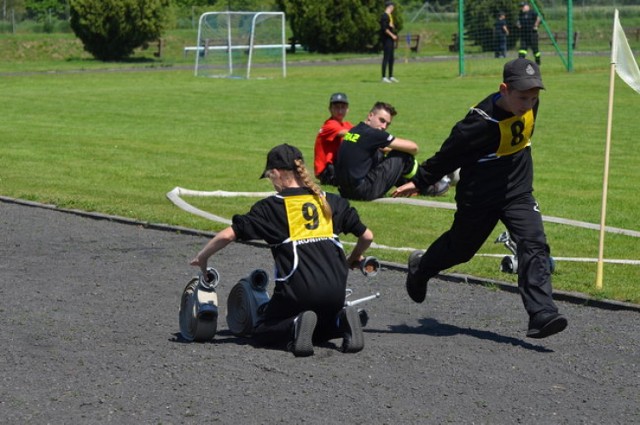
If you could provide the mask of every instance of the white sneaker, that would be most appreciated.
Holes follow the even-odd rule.
[[[389,80],[394,83],[398,83],[400,81],[394,77],[390,77]]]
[[[391,83],[391,80],[389,78],[383,77],[382,80],[383,83]]]

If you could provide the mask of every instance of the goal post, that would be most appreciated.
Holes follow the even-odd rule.
[[[197,42],[196,46],[195,75],[200,76],[236,78],[268,78],[281,75],[286,78],[285,14],[281,12],[254,12],[226,11],[224,12],[207,12],[202,14],[199,20]]]

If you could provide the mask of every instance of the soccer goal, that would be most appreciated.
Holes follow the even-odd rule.
[[[192,49],[196,50],[195,69],[195,76],[238,78],[270,78],[278,76],[286,77],[285,15],[281,12],[249,12],[227,11],[225,12],[209,12],[202,14],[199,20],[197,45]]]

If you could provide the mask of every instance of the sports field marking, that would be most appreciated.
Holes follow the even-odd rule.
[[[204,197],[256,197],[263,198],[275,194],[275,192],[233,192],[220,190],[212,191],[197,191],[179,187],[175,188],[166,194],[167,198],[177,206],[185,211],[212,221],[230,225],[231,220],[209,213],[194,206],[182,199],[183,196]],[[426,207],[450,209],[455,210],[455,204],[411,198],[380,198],[372,202],[404,204]],[[591,223],[548,216],[543,216],[543,221],[590,229],[599,230],[599,225]],[[633,237],[640,237],[640,232],[632,230],[605,226],[605,232],[621,234]],[[370,247],[375,248],[410,252],[418,249],[411,247],[391,247],[374,243]],[[554,257],[554,260],[580,262],[597,262],[597,258]],[[610,259],[604,259],[604,263],[609,263],[633,265],[640,265],[640,260]],[[501,254],[475,254],[479,256],[492,257],[505,257]],[[343,242],[348,245],[353,245],[353,243]]]

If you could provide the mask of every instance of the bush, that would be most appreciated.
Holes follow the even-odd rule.
[[[285,13],[293,34],[293,38],[312,52],[327,53],[352,52],[366,52],[379,49],[379,21],[384,9],[384,2],[379,0],[337,0],[329,1],[307,0],[277,0],[278,5]],[[398,32],[402,25],[400,8],[398,4],[394,13],[394,18]]]
[[[166,27],[171,0],[70,0],[70,25],[76,35],[82,42],[85,50],[99,60],[106,61],[114,61],[124,59],[131,55],[136,48],[143,46],[159,38]]]

